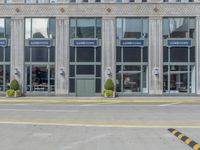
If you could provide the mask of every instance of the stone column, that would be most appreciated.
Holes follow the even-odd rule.
[[[112,73],[112,78],[115,84],[116,74],[116,43],[115,26],[115,18],[113,17],[103,17],[102,24],[102,89],[103,91],[105,81],[106,79],[106,74],[105,72],[107,68],[110,68]]]
[[[24,70],[24,29],[24,18],[22,17],[14,17],[12,18],[11,19],[11,73],[11,80],[13,79],[17,79],[19,82],[20,83],[22,92],[24,92],[25,91],[24,86],[25,77]]]
[[[150,17],[149,20],[149,94],[152,95],[157,95],[162,94],[163,90],[163,51],[162,28],[162,17]],[[156,69],[158,69],[159,74],[157,75],[155,75]]]
[[[196,49],[195,51],[196,55],[195,53],[196,59],[195,57],[196,61],[196,87],[197,91],[196,89],[198,95],[200,95],[200,78],[199,80],[200,72],[200,52],[199,54],[200,46],[200,26],[199,28],[200,24],[200,16],[196,17],[196,45],[195,49]]]
[[[58,17],[57,19],[56,17],[56,48],[55,71],[55,89],[56,95],[68,95],[69,91],[69,52],[69,18],[62,18]]]

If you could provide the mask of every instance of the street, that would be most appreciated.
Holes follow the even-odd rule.
[[[192,149],[167,130],[173,127],[199,144],[200,142],[200,103],[183,103],[179,102],[169,103],[118,103],[120,102],[112,103],[41,103],[0,103],[0,149],[5,150],[147,150],[187,150]]]

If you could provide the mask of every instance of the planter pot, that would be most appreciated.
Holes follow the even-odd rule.
[[[21,91],[17,90],[19,91],[15,91],[13,96],[9,96],[8,93],[7,91],[6,93],[6,97],[10,98],[19,97],[21,96]]]
[[[107,98],[114,98],[115,96],[115,91],[108,90],[104,90],[104,97]]]

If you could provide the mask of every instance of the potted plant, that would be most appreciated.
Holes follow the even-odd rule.
[[[6,92],[6,96],[9,97],[17,97],[21,96],[21,93],[20,86],[17,80],[15,79],[10,82],[10,87]]]
[[[108,78],[105,83],[104,86],[104,93],[103,91],[104,97],[115,97],[115,89],[114,84],[111,78]]]

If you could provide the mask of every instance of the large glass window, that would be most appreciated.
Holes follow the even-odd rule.
[[[164,64],[163,69],[163,89],[164,93],[172,94],[191,93],[195,93],[195,47],[194,43],[195,39],[195,20],[194,18],[186,17],[182,18],[180,17],[178,18],[164,18],[163,21],[163,41],[164,45],[163,50],[163,60]],[[175,41],[177,45],[174,46],[168,45],[168,40]],[[189,41],[190,44],[186,45],[182,45],[181,43],[184,39],[184,41]]]
[[[116,69],[116,85],[117,85],[116,89],[118,93],[124,95],[140,94],[148,93],[148,46],[145,41],[148,41],[148,18],[117,18],[116,21],[117,42],[116,53],[116,60],[117,64]],[[143,45],[142,43],[141,46],[131,45],[121,45],[121,40],[125,41],[127,40],[131,41],[137,40],[143,41]]]
[[[193,18],[189,18],[185,17],[183,18],[164,18],[163,21],[163,37],[164,39],[169,38],[195,38],[195,31],[194,33],[195,27],[195,19]]]
[[[26,90],[29,92],[54,92],[55,78],[55,29],[56,31],[55,24],[55,18],[26,18],[25,21],[25,61],[26,71],[25,73],[27,74],[26,79]],[[39,40],[39,42],[43,40],[46,40],[50,42],[50,44],[45,46],[46,45],[40,45],[40,44],[35,46],[29,45],[31,43],[28,41],[33,41],[35,40]]]
[[[101,39],[101,19],[99,18],[71,18],[70,21],[70,38],[96,38]]]
[[[11,36],[11,19],[9,18],[0,18],[0,41],[1,39],[2,43],[6,43],[1,45],[0,46],[0,93],[5,91],[8,87],[10,80],[10,41],[9,43]]]
[[[146,18],[117,18],[117,39],[124,38],[147,38],[148,36],[148,19]]]
[[[94,81],[95,92],[100,94],[101,90],[101,44],[99,44],[101,40],[101,31],[102,23],[101,18],[71,18],[70,21],[70,41],[77,40],[82,41],[90,39],[91,40],[97,40],[97,45],[93,46],[87,45],[76,46],[73,42],[70,42],[70,70],[69,68],[70,75],[69,86],[69,90],[71,94],[78,94],[77,89],[79,89],[78,87],[77,80],[85,78],[92,78]]]

